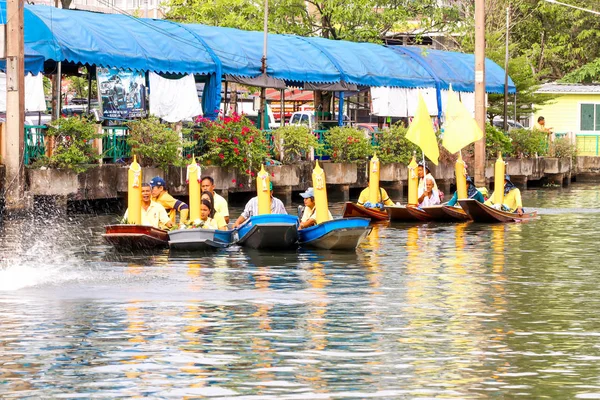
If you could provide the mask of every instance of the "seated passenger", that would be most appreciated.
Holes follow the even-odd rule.
[[[206,176],[201,179],[201,192],[208,191],[212,194],[214,199],[213,204],[215,209],[219,214],[223,216],[226,222],[229,223],[229,215],[228,204],[226,200],[221,196],[215,192],[215,187],[214,180],[211,176]]]
[[[418,165],[417,172],[419,180],[418,185],[418,191],[420,192],[425,190],[425,178],[429,178],[433,180],[434,186],[433,188],[437,191],[439,191],[437,184],[433,176],[431,175],[430,170],[427,166],[424,167],[423,162],[419,162]]]
[[[142,197],[141,204],[141,225],[144,225],[162,229],[170,228],[174,225],[168,216],[164,207],[151,199],[151,186],[145,182],[141,187],[141,193]],[[128,223],[128,210],[127,209],[122,220],[126,223]]]
[[[483,194],[476,188],[471,177],[467,175],[466,179],[467,185],[467,198],[476,200],[482,203],[485,202]],[[453,196],[447,204],[449,206],[455,206],[458,201],[458,194],[456,191]]]
[[[224,218],[220,213],[216,211],[213,204],[213,200],[212,193],[208,191],[204,191],[201,196],[201,201],[205,200],[209,202],[211,206],[210,205],[210,210],[209,217],[216,221],[218,228],[214,229],[224,230],[228,230],[227,224]]]
[[[214,219],[210,217],[211,211],[213,207],[209,200],[201,200],[200,213],[200,218],[193,221],[191,226],[192,228],[213,229],[219,229],[218,222]]]
[[[516,212],[519,216],[523,216],[523,212],[522,201],[520,191],[510,180],[510,176],[505,174],[504,185],[504,203],[501,205],[493,203],[494,199],[494,193],[492,193],[488,200],[484,204],[488,205],[501,210],[503,209],[510,212]]]
[[[435,182],[432,177],[428,177],[424,180],[426,181],[425,189],[418,192],[419,196],[418,200],[419,204],[419,207],[427,207],[441,204],[438,190],[434,188]]]
[[[166,182],[160,177],[156,175],[149,183],[151,187],[152,200],[162,205],[165,209],[174,224],[176,220],[176,213],[179,212],[180,216],[180,223],[184,223],[187,221],[189,213],[189,206],[185,203],[172,197],[166,189]]]
[[[311,187],[306,190],[305,192],[300,194],[304,199],[304,210],[302,215],[300,224],[298,229],[307,228],[316,224],[317,222],[316,207],[314,195],[314,189]],[[331,214],[328,209],[329,220],[332,220],[333,218]]]
[[[238,227],[245,221],[251,217],[258,215],[258,195],[249,200],[244,209],[244,210],[233,226],[234,229]],[[277,198],[273,197],[273,185],[271,181],[270,184],[271,206],[271,214],[287,214],[285,207],[282,202],[282,201]]]
[[[378,202],[374,203],[369,202],[369,186],[368,188],[363,189],[358,199],[357,204],[358,204],[367,208],[376,208],[383,209],[384,205],[393,206],[396,204],[392,201],[387,193],[384,189],[380,187],[379,189]]]

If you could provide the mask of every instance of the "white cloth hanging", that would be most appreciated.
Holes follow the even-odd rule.
[[[405,117],[407,116],[407,89],[402,88],[382,87],[371,87],[372,110],[372,114],[378,116]]]
[[[150,71],[149,77],[150,87],[150,114],[154,115],[163,119],[168,122],[176,122],[202,115],[202,108],[199,100],[193,75],[187,75],[179,79],[166,79]]]
[[[42,112],[46,111],[46,105],[43,84],[43,75],[40,73],[34,76],[30,74],[26,74],[24,79],[25,85],[25,111],[30,112]],[[0,73],[0,112],[6,112],[6,74],[1,72]]]

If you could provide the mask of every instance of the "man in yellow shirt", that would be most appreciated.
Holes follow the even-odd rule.
[[[501,208],[505,207],[510,212],[516,212],[519,216],[523,216],[523,212],[522,201],[520,191],[510,180],[510,176],[505,174],[504,187],[504,201],[502,205],[497,205],[493,203],[494,197],[494,193],[492,193],[488,200],[484,204],[497,208]]]
[[[141,213],[141,224],[144,225],[162,229],[170,228],[174,225],[169,218],[164,207],[158,203],[151,200],[151,185],[144,183],[141,187],[142,202]],[[128,209],[122,219],[127,223],[128,215]]]
[[[176,222],[176,213],[180,212],[180,223],[184,223],[187,222],[189,213],[189,206],[185,203],[172,197],[166,189],[166,183],[161,177],[157,176],[150,181],[152,200],[162,205],[165,209],[173,223]]]
[[[369,187],[366,187],[360,194],[357,204],[361,205],[367,208],[378,208],[382,209],[384,205],[392,206],[396,204],[392,201],[387,193],[384,189],[380,187],[378,196],[377,203],[373,204],[374,203],[369,202]]]
[[[316,224],[317,223],[315,198],[314,197],[314,189],[310,186],[305,192],[300,194],[304,200],[304,209],[300,224],[299,229],[307,228]],[[332,220],[333,218],[329,210],[328,209],[328,214],[329,220]]]
[[[222,216],[223,216],[226,222],[229,223],[229,217],[228,204],[226,200],[221,196],[215,192],[215,187],[214,180],[211,176],[206,176],[201,179],[201,192],[208,191],[212,193],[214,200],[214,209]]]

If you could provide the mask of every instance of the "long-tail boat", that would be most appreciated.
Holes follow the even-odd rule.
[[[144,250],[168,247],[169,235],[167,231],[150,226],[129,224],[105,225],[105,233],[101,235],[106,241],[112,245],[118,250],[132,251],[133,250]]]
[[[346,202],[343,208],[342,215],[344,218],[353,217],[357,217],[368,218],[374,221],[387,221],[389,218],[387,211],[383,210],[383,211],[376,208],[367,208],[358,204],[350,202]]]
[[[371,228],[369,226],[370,218],[363,218],[353,217],[351,218],[344,218],[327,221],[298,231],[299,243],[302,247],[310,247],[329,250],[354,250],[368,234]]]
[[[190,229],[180,229],[169,232],[169,246],[171,250],[188,251],[197,251],[210,250],[228,247],[233,241],[234,231],[197,228],[192,228]]]
[[[251,217],[247,220],[235,230],[238,236],[237,244],[257,249],[285,249],[297,246],[298,232],[298,217],[285,214],[265,214]]]
[[[491,223],[514,222],[526,221],[537,218],[537,211],[527,212],[520,216],[516,213],[501,211],[472,199],[459,200],[459,203],[463,209],[473,221],[478,222]]]

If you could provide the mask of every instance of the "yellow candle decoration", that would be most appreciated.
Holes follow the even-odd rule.
[[[378,158],[375,153],[369,163],[369,202],[373,204],[379,203],[383,199],[380,199],[379,181],[380,173],[380,163]]]
[[[127,218],[127,223],[141,225],[141,202],[142,198],[141,194],[142,174],[141,167],[137,161],[135,154],[134,158],[128,171],[128,205]]]
[[[467,191],[466,174],[466,166],[464,162],[460,153],[459,154],[458,158],[455,164],[455,174],[457,191],[458,199],[467,199],[468,197]]]
[[[505,168],[505,164],[503,160],[500,152],[498,152],[498,158],[495,163],[495,178],[494,195],[494,199],[492,200],[494,204],[503,204],[504,198],[504,184]]]
[[[261,169],[258,174],[256,184],[257,188],[258,204],[258,214],[261,215],[267,214],[271,214],[271,206],[270,183],[270,179],[269,175],[265,169],[264,170],[264,165],[261,165]]]
[[[190,210],[189,215],[190,221],[194,221],[200,218],[200,208],[201,190],[199,180],[199,168],[196,162],[195,157],[192,157],[192,161],[187,167],[187,173],[189,193],[189,206]]]
[[[324,172],[317,161],[314,169],[312,174],[313,188],[315,197],[316,217],[317,224],[325,222],[329,220],[328,205],[327,193],[326,188],[326,181]]]
[[[418,206],[418,174],[417,169],[418,167],[414,154],[412,159],[408,166],[408,206]]]

